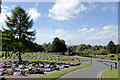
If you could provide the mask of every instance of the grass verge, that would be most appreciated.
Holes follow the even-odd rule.
[[[110,70],[110,69],[104,72],[104,78],[118,78],[118,69],[114,69]]]
[[[107,60],[111,61],[115,61],[117,60],[105,59],[98,58],[90,57],[85,57],[87,58],[99,60]]]
[[[52,80],[60,76],[65,74],[74,70],[76,70],[87,67],[89,67],[91,66],[87,64],[81,63],[85,65],[84,66],[80,66],[73,68],[69,69],[59,72],[55,72],[48,75],[46,75],[42,77],[35,79],[32,80]]]

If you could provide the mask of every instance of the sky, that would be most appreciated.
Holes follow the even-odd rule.
[[[11,16],[11,10],[15,8],[17,6],[19,6],[26,10],[33,20],[34,22],[33,26],[31,30],[36,30],[36,38],[35,42],[39,44],[48,43],[50,42],[51,43],[55,37],[59,37],[60,39],[64,39],[67,45],[76,45],[83,44],[98,45],[107,45],[111,40],[116,44],[118,44],[118,3],[116,2],[81,2],[78,0],[57,0],[54,2],[3,2],[2,7],[2,12],[0,15],[0,30],[2,26],[3,27],[7,28],[4,22],[6,19],[6,14],[9,16]]]

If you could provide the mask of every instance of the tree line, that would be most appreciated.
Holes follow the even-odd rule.
[[[106,45],[108,46],[103,46],[99,45],[101,46],[96,45],[94,46],[82,44],[77,46],[76,51],[75,49],[75,53],[79,54],[77,55],[83,55],[81,56],[86,55],[90,55],[88,54],[93,55],[103,55],[112,54],[116,54],[120,53],[120,45],[118,44],[119,45],[115,45],[113,41],[111,41]]]

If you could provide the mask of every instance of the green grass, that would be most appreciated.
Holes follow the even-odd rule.
[[[104,72],[104,78],[118,78],[118,69],[114,69],[110,70],[111,69],[107,70],[108,71]]]
[[[73,63],[71,62],[79,63],[78,61],[68,61],[56,60],[48,60],[36,59],[21,59],[24,61],[28,61],[26,60],[31,61],[37,61],[50,62],[66,62]],[[20,59],[1,59],[4,60],[14,60],[18,61]],[[86,59],[80,59],[80,62],[82,61],[86,61]]]
[[[76,58],[74,58],[74,61],[73,61],[69,59],[73,57],[71,56],[59,55],[51,54],[53,53],[49,54],[48,53],[44,53],[40,52],[42,53],[34,52],[36,53],[30,52],[24,52],[26,53],[22,54],[22,57],[29,55],[30,56],[35,57],[33,56],[38,57],[43,57],[44,55],[44,59],[39,58],[41,59],[21,59],[24,61],[37,61],[50,62],[64,62],[67,63],[65,62],[73,63],[71,62],[79,63],[79,61],[76,60]],[[67,56],[68,60],[61,60],[63,59],[57,60],[50,60],[50,58],[53,58],[58,57],[58,56],[62,58],[66,59]],[[2,58],[2,60],[13,60],[17,61],[20,59],[13,59],[11,58],[12,59],[5,58],[7,59]],[[84,59],[80,59],[80,62],[82,61],[87,61]],[[13,56],[15,56],[15,55],[16,54],[12,53]],[[47,59],[49,55],[49,59],[47,61],[46,57]],[[16,56],[17,58],[18,56],[19,55]],[[11,53],[10,51],[9,53]],[[5,53],[5,52],[4,51],[4,53]]]
[[[80,66],[73,68],[69,69],[59,72],[55,72],[48,75],[46,75],[42,77],[35,79],[32,80],[47,80],[45,79],[49,80],[53,80],[53,79],[58,77],[62,75],[72,71],[75,70],[81,69],[82,68],[89,67],[91,66],[87,64],[81,63],[85,65],[84,66]]]
[[[26,52],[25,53],[21,55],[22,58],[24,58],[24,56],[29,56],[30,57],[31,56],[31,57],[34,57],[35,56],[35,57],[40,57],[40,59],[30,59],[29,57],[28,59],[22,59],[23,61],[44,61],[44,62],[75,62],[78,63],[78,61],[76,60],[76,58],[73,58],[72,56],[65,56],[65,55],[56,55],[52,53],[49,54],[49,53],[42,53],[42,52],[39,53],[39,52],[35,52],[34,54],[33,52]],[[11,59],[6,58],[6,59],[2,58],[2,60],[18,60],[18,59],[12,59],[12,58]],[[60,60],[54,60],[54,58],[58,57],[59,56],[61,59]],[[16,56],[16,54],[15,53],[12,53],[12,56],[14,56],[14,57],[18,57],[18,55]],[[81,61],[85,61],[85,59],[80,59],[80,63]],[[70,60],[72,58],[74,59],[74,61]],[[42,60],[41,57],[43,57],[44,56],[44,58]],[[50,60],[50,58],[53,59],[53,60]],[[63,57],[65,60],[62,60]],[[69,60],[66,60],[66,58]],[[3,51],[5,53],[5,51]],[[10,54],[11,52],[9,52]],[[5,55],[4,55],[5,58]],[[47,59],[49,59],[47,60]],[[11,55],[11,54],[10,55]]]

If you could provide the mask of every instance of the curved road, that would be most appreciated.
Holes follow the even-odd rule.
[[[97,77],[100,72],[111,68],[111,67],[106,65],[102,63],[97,61],[96,59],[92,59],[92,66],[87,68],[82,69],[75,71],[72,72],[64,75],[59,78],[97,78]],[[83,62],[86,63],[91,64],[91,61],[85,61],[87,62]]]

